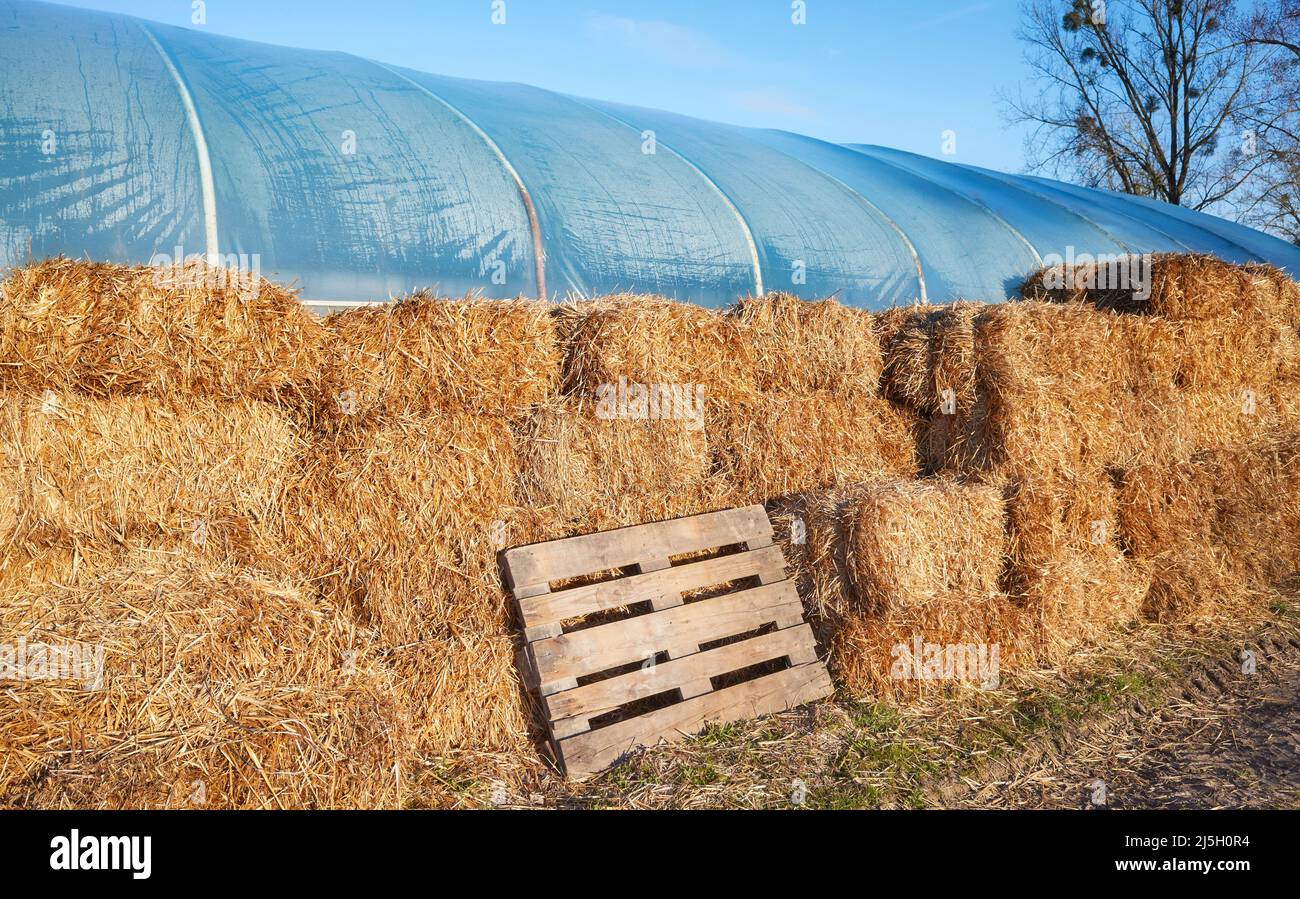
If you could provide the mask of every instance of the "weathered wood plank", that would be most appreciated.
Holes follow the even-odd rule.
[[[661,611],[683,605],[684,597],[680,591],[665,591],[653,595],[650,601],[652,611]],[[669,570],[672,566],[671,560],[664,558],[640,563],[633,567],[638,576]]]
[[[801,664],[810,655],[816,660],[816,644],[811,628],[805,624],[660,664],[550,696],[545,699],[548,715],[555,723],[580,716],[584,719],[594,718],[636,701],[687,685],[783,657],[791,657],[793,664]]]
[[[505,556],[510,585],[547,583],[606,570],[624,567],[650,559],[666,559],[688,552],[771,539],[771,524],[762,505],[583,536],[509,550]]]
[[[557,750],[570,777],[580,779],[602,770],[637,748],[655,746],[659,741],[674,742],[685,738],[712,723],[724,723],[784,711],[829,695],[834,690],[824,666],[817,663],[794,668],[718,691],[603,728],[557,741]]]
[[[664,568],[613,580],[530,597],[516,597],[525,625],[530,628],[572,619],[580,616],[648,601],[662,595],[679,595],[684,591],[702,588],[758,575],[770,582],[784,578],[784,560],[779,547],[771,546],[754,552],[745,552],[678,566]]]
[[[621,620],[529,644],[528,648],[543,684],[595,674],[615,667],[650,658],[658,652],[677,650],[741,634],[773,622],[778,628],[793,627],[804,622],[802,605],[792,582],[784,581],[669,609]]]

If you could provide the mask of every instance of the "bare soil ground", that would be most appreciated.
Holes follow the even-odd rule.
[[[970,779],[963,790],[952,788],[942,794],[942,805],[964,807],[1074,808],[1104,805],[1116,808],[1300,808],[1300,638],[1269,633],[1247,647],[1255,662],[1254,671],[1241,655],[1200,665],[1162,709],[1152,711],[1139,702],[1125,712],[1049,741],[1044,751],[1021,758],[988,775]]]

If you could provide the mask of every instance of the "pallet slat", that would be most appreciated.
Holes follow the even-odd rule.
[[[739,635],[773,623],[779,628],[796,626],[802,623],[802,606],[792,583],[785,581],[631,618],[537,642],[530,645],[533,660],[545,684],[555,680],[588,676],[624,665],[653,658],[659,652],[689,650],[702,644]]]
[[[653,559],[668,559],[688,552],[746,543],[753,539],[771,541],[772,529],[763,506],[756,506],[665,522],[577,537],[513,549],[504,554],[511,587],[547,583],[623,567]]]
[[[660,595],[711,586],[752,576],[771,575],[774,581],[783,577],[784,561],[779,547],[770,546],[760,550],[736,554],[599,583],[531,597],[520,598],[519,605],[526,627],[535,627],[651,600]]]
[[[554,721],[582,716],[590,718],[605,714],[631,702],[669,691],[703,678],[717,677],[761,663],[789,656],[795,665],[816,660],[816,646],[810,628],[794,627],[692,655],[550,696],[545,701],[548,713]]]

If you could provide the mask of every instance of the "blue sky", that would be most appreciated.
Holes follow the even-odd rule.
[[[415,69],[463,77],[522,82],[574,94],[651,107],[743,125],[782,128],[830,140],[881,144],[939,157],[943,131],[957,132],[955,161],[1014,171],[1023,167],[1023,136],[1006,125],[998,99],[999,89],[1011,92],[1025,75],[1021,48],[1015,38],[1018,0],[806,0],[806,25],[793,26],[791,0],[505,0],[505,25],[492,24],[492,0],[206,0],[207,29],[220,34],[309,48],[340,50]],[[127,13],[175,25],[191,26],[191,0],[81,0],[70,5]]]

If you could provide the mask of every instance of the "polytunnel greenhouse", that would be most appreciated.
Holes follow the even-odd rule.
[[[299,50],[215,36],[126,17],[20,0],[0,0],[0,267],[55,254],[139,264],[188,254],[251,260],[264,276],[300,284],[305,300],[372,301],[421,287],[502,297],[654,293],[713,306],[772,289],[877,308],[911,300],[1002,299],[1047,256],[1202,251],[1236,262],[1263,261],[1300,272],[1300,250],[1256,230],[1154,201],[952,164],[882,147],[839,145],[781,131],[737,127],[512,84],[473,81],[409,70],[342,53]]]

